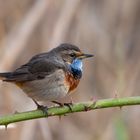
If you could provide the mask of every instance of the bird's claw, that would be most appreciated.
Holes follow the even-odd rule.
[[[67,106],[72,112],[72,108],[70,107],[74,104],[72,102],[68,103],[62,103],[55,101],[51,101],[56,104],[57,104],[61,107]]]
[[[44,114],[46,114],[48,117],[48,108],[49,107],[38,104],[33,98],[33,100],[36,105],[38,110],[42,110]]]

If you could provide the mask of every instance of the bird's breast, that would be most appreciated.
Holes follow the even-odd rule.
[[[80,80],[79,78],[75,78],[73,74],[71,72],[67,72],[65,78],[66,76],[66,84],[68,84],[69,88],[69,92],[73,91],[78,85]]]

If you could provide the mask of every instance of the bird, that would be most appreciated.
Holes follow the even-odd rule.
[[[85,58],[93,57],[93,55],[84,53],[75,45],[67,43],[63,43],[48,52],[41,53],[34,56],[26,63],[18,68],[11,72],[4,72],[0,73],[0,80],[14,84],[23,90],[24,93],[32,99],[36,103],[38,107],[42,106],[37,103],[41,101],[43,102],[47,102],[48,101],[60,104],[58,101],[63,98],[70,94],[78,85],[82,77],[83,71],[83,64],[82,60]]]

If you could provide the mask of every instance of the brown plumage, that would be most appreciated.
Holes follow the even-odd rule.
[[[69,93],[75,89],[78,85],[80,81],[80,79],[75,78],[72,73],[68,72],[66,74],[66,84],[70,85],[69,86],[69,92],[68,90]]]

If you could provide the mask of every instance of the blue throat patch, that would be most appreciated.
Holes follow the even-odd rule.
[[[70,66],[70,69],[74,77],[75,78],[80,79],[82,77],[82,73],[83,69],[82,70],[83,64],[81,59],[75,59]]]

